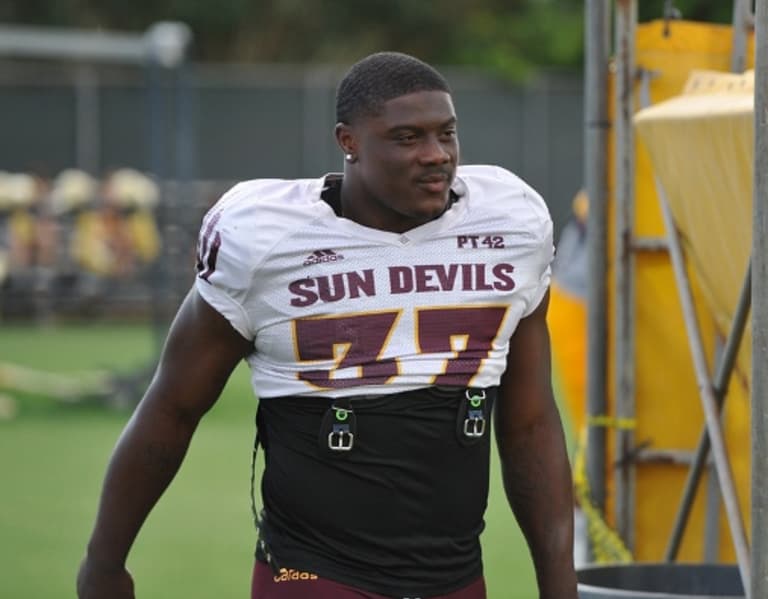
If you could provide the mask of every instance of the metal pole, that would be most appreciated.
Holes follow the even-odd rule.
[[[137,64],[143,62],[147,56],[147,52],[142,35],[129,33],[113,32],[108,33],[88,30],[58,28],[54,27],[36,27],[2,24],[0,28],[0,54],[26,58],[68,60],[91,63],[96,62]]]
[[[175,22],[159,22],[152,25],[146,32],[144,37],[149,56],[147,64],[149,82],[148,89],[149,112],[150,168],[156,179],[160,194],[160,199],[157,211],[157,218],[163,244],[162,256],[154,261],[150,274],[152,289],[153,312],[152,317],[157,355],[162,348],[170,320],[167,312],[169,301],[174,285],[172,265],[167,263],[173,260],[178,249],[177,230],[170,226],[174,197],[171,192],[169,182],[172,149],[168,124],[171,123],[172,91],[180,92],[171,88],[171,82],[179,84],[179,80],[171,78],[170,74],[184,66],[192,36],[188,25]],[[177,145],[186,143],[185,131],[177,121],[177,130],[174,139]],[[177,147],[175,156],[177,168],[183,165],[184,149]],[[178,181],[175,189],[178,193]],[[182,102],[185,97],[179,96]]]
[[[152,326],[156,355],[160,354],[167,332],[166,300],[168,293],[170,265],[165,264],[169,259],[168,220],[169,216],[168,171],[168,102],[164,89],[167,85],[163,77],[163,68],[153,59],[147,66],[147,97],[149,118],[148,123],[149,128],[148,142],[149,170],[157,183],[159,194],[159,199],[155,212],[161,239],[161,255],[151,263],[148,276],[150,286]]]
[[[333,71],[327,67],[316,67],[307,69],[304,78],[302,94],[302,124],[301,131],[302,137],[300,159],[297,170],[300,177],[309,177],[318,172],[323,172],[329,164],[336,164],[339,158],[337,152],[329,153],[328,144],[318,145],[317,140],[326,138],[327,121],[334,115],[333,97],[328,91],[334,89]]]
[[[194,173],[196,158],[196,148],[194,132],[195,119],[193,113],[194,95],[192,91],[191,71],[188,62],[180,63],[174,70],[176,102],[175,129],[175,184],[173,192],[173,213],[176,223],[172,265],[175,274],[173,282],[173,305],[180,304],[191,283],[191,276],[187,261],[190,253],[195,246],[197,226],[196,221],[198,206],[194,205],[198,199],[190,183]]]
[[[754,84],[755,94],[754,106],[755,120],[754,191],[753,205],[752,270],[753,285],[752,292],[753,309],[752,314],[752,391],[751,395],[752,433],[752,473],[751,480],[753,567],[752,597],[757,598],[768,597],[768,95],[768,0],[756,0],[755,80]]]
[[[657,180],[656,185],[659,202],[668,237],[670,257],[683,313],[693,363],[718,478],[722,492],[732,539],[744,588],[747,592],[747,599],[750,599],[750,556],[737,496],[721,426],[714,391],[712,387],[697,318],[684,258],[668,199],[661,183]]]
[[[748,319],[751,302],[751,265],[748,264],[735,314],[713,383],[716,403],[719,411],[727,393],[729,383],[736,360]],[[672,561],[676,559],[696,492],[710,449],[710,440],[706,425],[700,436],[694,458],[690,468],[684,489],[683,496],[677,514],[665,555],[665,561]]]
[[[608,43],[610,0],[587,0],[585,30],[585,184],[589,198],[588,239],[589,280],[587,319],[587,360],[587,418],[604,416],[606,411],[607,331],[607,169],[606,150],[609,125],[607,99]],[[605,429],[601,426],[588,425],[587,435],[586,464],[587,476],[594,505],[603,512],[605,507]]]
[[[747,44],[748,30],[751,19],[751,0],[734,0],[732,24],[732,46],[730,68],[733,73],[742,73],[746,67]]]
[[[634,270],[633,239],[635,196],[635,140],[632,120],[634,113],[635,54],[634,50],[637,18],[637,0],[619,0],[616,5],[615,23],[616,83],[615,106],[615,171],[616,175],[615,210],[616,235],[615,242],[615,331],[614,335],[616,370],[615,394],[616,417],[632,421],[635,417],[634,360]],[[634,460],[622,459],[633,452],[634,436],[632,429],[616,429],[615,436],[616,465],[615,478],[615,506],[616,530],[630,550],[634,547],[634,519],[635,471]]]
[[[76,147],[76,161],[78,168],[98,177],[100,166],[100,98],[97,75],[91,65],[79,65],[76,72],[75,83],[76,105],[75,109]]]

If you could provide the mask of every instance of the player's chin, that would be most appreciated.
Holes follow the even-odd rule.
[[[412,216],[421,218],[427,220],[440,216],[446,209],[449,203],[449,194],[447,190],[445,193],[420,193],[414,198],[410,205],[410,212]]]

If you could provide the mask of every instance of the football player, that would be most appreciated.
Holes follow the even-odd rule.
[[[508,500],[529,544],[542,599],[576,599],[571,480],[563,433],[551,386],[549,341],[546,318],[552,254],[552,223],[542,197],[518,177],[497,166],[460,166],[457,120],[448,83],[434,68],[411,56],[390,52],[373,54],[352,66],[338,86],[336,139],[344,158],[344,172],[305,180],[253,180],[236,185],[206,214],[200,232],[196,281],[174,320],[154,379],[118,442],[107,472],[96,523],[78,579],[81,599],[132,597],[132,581],[125,567],[126,556],[145,518],[178,469],[197,424],[218,397],[233,368],[244,358],[249,364],[254,393],[258,396],[257,435],[265,456],[252,595],[254,599],[436,598],[479,599],[486,597],[479,540],[488,493],[492,418]]]

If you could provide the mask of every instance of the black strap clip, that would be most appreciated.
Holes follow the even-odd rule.
[[[351,407],[351,401],[347,398],[337,398],[323,416],[320,429],[319,440],[320,448],[335,455],[347,453],[353,449],[357,432],[356,417]]]

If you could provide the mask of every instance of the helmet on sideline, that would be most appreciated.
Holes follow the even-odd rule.
[[[151,210],[156,206],[159,200],[159,189],[156,183],[148,176],[132,168],[121,168],[110,174],[104,184],[104,192],[108,201],[119,208],[132,209],[142,209]]]
[[[51,196],[51,204],[54,214],[65,214],[87,205],[94,200],[97,192],[97,184],[95,179],[87,173],[78,169],[66,169],[59,174],[54,181]]]
[[[0,210],[11,210],[30,207],[37,203],[40,198],[40,187],[37,180],[33,176],[23,173],[0,173]]]

